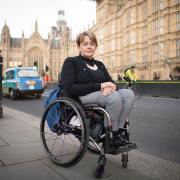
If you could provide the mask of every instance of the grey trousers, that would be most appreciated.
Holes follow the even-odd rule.
[[[125,122],[132,108],[135,101],[135,96],[133,91],[129,89],[120,89],[116,91],[107,96],[104,96],[101,91],[97,91],[86,95],[84,96],[79,97],[83,105],[84,104],[97,104],[100,106],[105,107],[105,110],[109,113],[112,123],[112,127],[113,131],[117,131],[119,128],[123,128]]]

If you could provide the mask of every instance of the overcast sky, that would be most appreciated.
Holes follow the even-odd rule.
[[[26,39],[33,33],[36,19],[37,19],[38,23],[38,28],[40,33],[43,38],[47,39],[48,35],[48,32],[50,32],[51,26],[55,26],[58,18],[58,10],[65,10],[65,17],[69,26],[72,27],[72,32],[74,37],[79,31],[83,31],[86,27],[87,30],[88,24],[92,26],[93,20],[96,21],[96,5],[94,1],[84,0],[0,0],[0,33],[4,24],[5,20],[10,29],[11,37],[21,37],[23,29],[24,31]]]

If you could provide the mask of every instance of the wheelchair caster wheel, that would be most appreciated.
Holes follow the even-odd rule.
[[[128,154],[126,153],[127,154],[122,154],[122,161],[121,159],[122,163],[122,167],[124,168],[127,168],[128,158]]]
[[[105,167],[104,169],[105,166],[102,164],[98,164],[94,170],[94,174],[95,178],[101,178],[104,174]]]
[[[93,173],[95,178],[101,178],[104,174],[105,167],[106,161],[106,160],[105,156],[100,156],[100,158],[98,160],[97,166],[95,168]]]

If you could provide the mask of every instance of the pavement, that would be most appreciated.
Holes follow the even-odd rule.
[[[98,156],[87,152],[82,160],[77,164],[72,167],[68,168],[64,168],[60,167],[49,160],[44,151],[41,144],[40,139],[39,127],[40,123],[40,119],[36,117],[29,114],[5,107],[3,107],[3,117],[0,121],[0,180],[34,180],[38,179],[49,180],[90,180],[95,179],[92,174],[92,170],[95,166],[97,162]],[[122,179],[131,180],[180,180],[180,165],[160,158],[152,155],[141,152],[137,149],[129,152],[129,160],[127,168],[123,168],[121,164],[121,155],[107,155],[107,161],[104,175],[102,179],[111,180],[124,180]]]

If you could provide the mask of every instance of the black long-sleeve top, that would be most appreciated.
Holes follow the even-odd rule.
[[[91,70],[91,69],[87,67],[86,63],[88,63],[87,59],[81,56],[78,56],[74,57],[68,57],[65,61],[62,68],[61,77],[61,82],[63,86],[63,95],[77,99],[79,96],[83,96],[95,91],[99,91],[101,88],[101,83],[106,82],[113,81],[108,72],[106,68],[102,62],[95,60],[89,60],[94,62],[98,68],[98,70]]]

